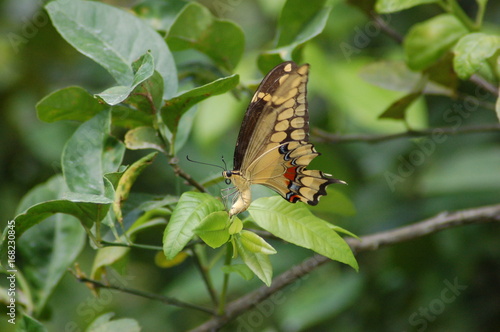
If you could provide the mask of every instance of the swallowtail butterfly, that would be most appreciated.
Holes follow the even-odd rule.
[[[310,170],[306,169],[310,162],[319,154],[309,140],[309,120],[306,93],[306,86],[308,79],[309,65],[305,64],[299,67],[292,61],[282,63],[271,70],[263,80],[253,97],[246,111],[237,140],[234,156],[234,169],[230,171],[224,171],[223,175],[226,179],[230,179],[238,191],[237,196],[229,212],[230,217],[246,210],[251,202],[251,196],[250,185],[259,184],[266,186],[280,194],[286,200],[293,203],[300,201],[313,205],[317,204],[321,196],[326,195],[326,187],[332,183],[345,183],[344,181],[328,177],[330,175],[317,170]]]

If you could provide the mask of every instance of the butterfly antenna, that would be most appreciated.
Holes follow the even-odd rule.
[[[226,168],[222,167],[223,166],[208,163],[197,161],[190,159],[188,155],[186,155],[187,160],[191,162],[205,165],[217,167],[223,169],[225,172],[226,170]]]
[[[224,170],[227,170],[227,165],[225,161],[224,156],[221,156],[221,159],[224,165]]]

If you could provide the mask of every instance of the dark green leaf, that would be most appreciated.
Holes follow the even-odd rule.
[[[96,95],[100,97],[108,104],[111,105],[115,105],[120,103],[127,99],[132,92],[138,85],[142,83],[153,75],[154,71],[154,61],[152,56],[149,52],[140,57],[140,59],[136,61],[138,69],[134,70],[134,75],[133,80],[130,84],[111,87],[100,93]]]
[[[153,120],[158,111],[161,107],[163,103],[163,79],[159,73],[155,71],[152,76],[138,86],[132,91],[130,96],[124,101],[125,104],[130,105],[137,110],[142,112],[146,114]]]
[[[224,93],[236,87],[239,81],[239,75],[232,75],[227,77],[221,78],[215,81],[200,87],[195,88],[184,93],[170,100],[166,101],[161,110],[161,115],[165,123],[173,134],[177,133],[179,122],[183,114],[196,104],[210,97]]]
[[[397,100],[388,107],[378,118],[388,118],[392,119],[401,120],[405,119],[406,111],[411,104],[421,96],[421,92],[414,92],[408,94]]]
[[[185,246],[191,239],[195,235],[194,231],[205,217],[214,212],[225,210],[223,204],[218,200],[208,194],[193,192],[185,192],[181,197],[164,232],[163,243],[164,252],[167,259],[173,259]]]
[[[89,57],[104,67],[116,80],[118,84],[126,86],[131,84],[134,79],[132,63],[149,50],[155,58],[155,68],[162,76],[164,80],[164,98],[168,99],[177,92],[177,76],[175,63],[168,47],[160,35],[139,18],[127,12],[99,2],[83,1],[61,1],[49,2],[46,7],[54,26],[67,42],[83,54]]]
[[[195,2],[190,2],[177,17],[170,30],[167,37],[167,44],[175,51],[179,51],[191,48],[195,49],[205,54],[217,64],[231,73],[240,60],[244,49],[244,35],[240,27],[230,21],[218,19],[213,16],[207,8]]]
[[[463,25],[456,17],[450,14],[441,14],[421,23],[415,25],[411,28],[406,37],[403,44],[408,65],[413,70],[421,70],[428,67],[434,63],[453,47],[457,40],[468,32]]]
[[[279,197],[268,197],[255,200],[250,206],[248,210],[253,219],[259,226],[286,241],[312,250],[331,259],[347,264],[357,270],[358,266],[350,248],[344,240],[335,231],[331,229],[328,223],[314,216],[304,204],[290,204]]]
[[[101,103],[84,89],[80,87],[74,86],[56,91],[48,95],[38,102],[36,106],[38,116],[40,120],[47,122],[54,122],[62,120],[66,120],[87,121],[98,113],[108,108],[109,107]]]
[[[155,149],[164,153],[166,153],[166,146],[159,137],[157,132],[154,128],[150,127],[137,127],[127,132],[125,136],[125,144],[127,148],[132,150],[143,149]]]
[[[90,120],[81,125],[67,142],[63,152],[62,161],[63,173],[69,189],[74,192],[100,195],[104,195],[104,183],[103,178],[104,174],[116,171],[121,162],[125,148],[123,144],[108,134],[110,129],[110,117],[108,111],[103,111]]]

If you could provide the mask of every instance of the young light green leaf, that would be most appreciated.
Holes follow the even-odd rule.
[[[155,69],[160,73],[164,80],[164,98],[167,99],[173,96],[177,90],[177,75],[174,60],[168,47],[160,35],[139,18],[123,10],[98,2],[76,0],[72,1],[51,1],[45,6],[54,26],[64,39],[80,52],[94,60],[106,69],[116,80],[121,85],[128,86],[134,81],[134,74],[131,64],[150,49],[155,61]]]
[[[468,32],[466,28],[454,15],[448,14],[441,14],[423,22],[415,25],[411,28],[404,40],[403,44],[408,66],[413,70],[418,71],[427,68],[435,62],[453,47],[460,38]]]
[[[224,273],[236,273],[240,275],[244,280],[250,280],[253,278],[254,274],[247,265],[243,264],[235,264],[233,265],[226,265],[221,267],[221,268]]]
[[[125,149],[123,144],[109,135],[110,127],[110,113],[107,111],[103,111],[90,120],[81,125],[67,142],[64,149],[62,157],[62,167],[67,186],[71,191],[81,193],[100,195],[104,194],[104,183],[103,178],[104,174],[116,171],[121,161]]]
[[[198,227],[194,231],[207,245],[215,249],[223,245],[228,241],[230,236],[227,228],[229,221],[229,214],[225,211],[218,211],[210,214],[203,219]]]
[[[113,210],[118,221],[118,222],[123,223],[122,204],[127,200],[132,186],[137,178],[147,166],[149,166],[154,160],[158,154],[158,152],[153,152],[136,161],[129,167],[127,169],[120,178],[116,189],[115,194],[113,206]]]
[[[383,113],[379,115],[379,118],[384,118],[400,120],[404,120],[405,118],[407,109],[411,106],[411,104],[415,101],[421,96],[421,92],[414,92],[406,95],[397,100],[390,105]]]
[[[167,40],[168,45],[175,51],[181,51],[189,48],[193,48],[205,54],[210,58],[218,65],[231,73],[240,60],[244,49],[244,35],[240,27],[232,22],[214,17],[207,8],[196,2],[190,2],[177,16],[168,33]]]
[[[223,204],[218,200],[208,194],[195,192],[185,192],[180,198],[165,230],[163,238],[163,247],[165,255],[168,259],[173,259],[185,246],[191,239],[195,235],[194,231],[205,217],[213,212],[225,210]]]
[[[267,254],[257,253],[247,250],[242,243],[240,235],[234,235],[234,243],[236,247],[237,252],[241,257],[244,263],[249,267],[252,272],[268,286],[271,284],[273,271],[272,270],[272,266]]]
[[[405,9],[412,8],[412,7],[424,4],[435,3],[439,1],[437,0],[382,0],[378,0],[375,7],[378,13],[391,13],[401,11]]]
[[[277,253],[275,249],[268,243],[262,238],[258,235],[250,231],[243,230],[239,233],[241,234],[240,241],[244,248],[252,252],[256,253],[260,253],[268,255],[275,254]]]
[[[454,49],[455,56],[454,61],[454,68],[458,75],[462,79],[467,79],[479,70],[486,67],[485,60],[493,56],[500,48],[500,36],[481,33],[472,33],[466,35],[460,39]]]
[[[241,220],[236,216],[235,216],[231,219],[231,223],[228,229],[229,234],[232,235],[239,233],[242,229],[243,228],[243,224]]]
[[[125,136],[124,142],[127,148],[132,150],[143,149],[155,149],[162,152],[166,153],[166,146],[159,137],[157,132],[154,128],[150,127],[142,126],[144,127],[138,127],[128,131]]]
[[[128,85],[123,85],[111,87],[100,93],[96,95],[100,97],[108,104],[111,105],[115,105],[120,103],[127,99],[132,92],[137,86],[145,81],[153,75],[154,71],[154,60],[151,54],[148,52],[139,58],[136,62],[138,67],[134,74],[133,81]]]
[[[54,122],[64,120],[86,121],[90,119],[98,113],[108,108],[107,106],[102,104],[84,89],[77,86],[73,86],[71,87],[63,88],[48,95],[38,102],[36,106],[37,114],[40,120],[47,122]]]
[[[250,206],[248,210],[253,219],[259,226],[286,241],[312,250],[331,259],[347,264],[357,270],[358,266],[356,261],[350,248],[344,240],[328,226],[328,223],[314,216],[304,204],[290,204],[279,197],[268,197],[255,200]]]
[[[232,75],[227,77],[221,78],[200,87],[195,88],[184,93],[165,102],[165,103],[161,110],[161,115],[164,122],[168,127],[172,133],[177,133],[179,122],[183,114],[196,104],[210,97],[224,93],[236,87],[239,81],[239,75]]]
[[[133,319],[129,318],[124,318],[113,320],[110,319],[116,314],[109,312],[99,316],[87,327],[86,332],[104,332],[119,331],[136,332],[140,332],[141,328],[137,321]]]

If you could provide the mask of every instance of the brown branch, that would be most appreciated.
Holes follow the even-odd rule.
[[[499,92],[498,87],[495,86],[491,83],[487,81],[482,77],[476,74],[474,74],[468,79],[472,82],[478,86],[482,87],[483,88],[494,96],[498,97],[499,96]]]
[[[106,284],[97,280],[90,279],[84,276],[77,272],[70,271],[75,277],[79,281],[88,284],[93,288],[99,288],[117,290],[126,293],[161,302],[168,305],[171,305],[183,308],[193,309],[199,311],[213,315],[217,314],[213,310],[200,306],[184,302],[171,297],[168,297],[153,293],[146,292],[135,289],[128,288],[118,285]]]
[[[476,133],[495,132],[500,132],[500,124],[486,124],[488,125],[464,126],[457,128],[450,127],[436,128],[432,128],[420,130],[412,130],[394,134],[346,134],[348,135],[332,134],[316,128],[313,131],[313,135],[320,139],[318,141],[333,143],[341,143],[360,142],[375,143],[406,137],[419,137],[435,135],[452,135]]]
[[[185,179],[188,183],[200,191],[200,192],[207,193],[207,192],[206,188],[195,180],[187,173],[179,167],[177,158],[171,158],[169,163],[172,167],[176,175],[181,177]]]
[[[361,237],[359,240],[352,238],[346,239],[354,253],[377,250],[382,247],[399,243],[415,239],[449,228],[464,225],[500,221],[500,204],[498,205],[488,206],[452,212],[450,213],[445,212],[411,225],[402,227],[396,229]],[[264,286],[228,304],[224,315],[214,317],[191,331],[215,331],[242,314],[251,309],[256,305],[274,294],[286,286],[294,282],[323,264],[331,260],[321,255],[314,255],[314,256],[276,277],[273,281],[270,287]]]

